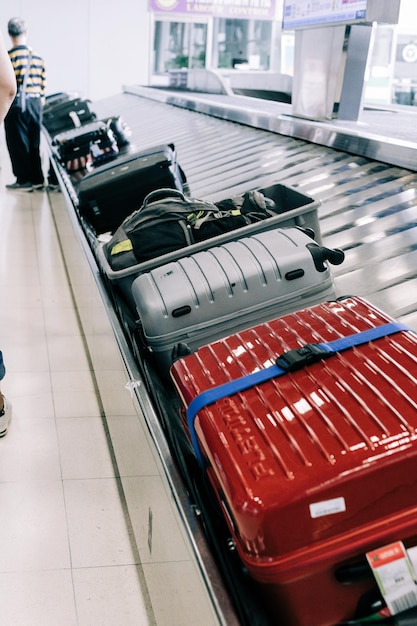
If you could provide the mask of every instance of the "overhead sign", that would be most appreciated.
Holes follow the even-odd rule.
[[[159,13],[171,14],[200,15],[212,16],[232,19],[274,19],[276,0],[149,0],[149,7],[151,11]]]
[[[289,29],[304,28],[308,27],[329,25],[343,23],[351,23],[365,21],[367,6],[367,0],[334,0],[330,2],[327,0],[316,0],[314,3],[309,0],[285,0],[284,4],[283,23],[283,29]]]

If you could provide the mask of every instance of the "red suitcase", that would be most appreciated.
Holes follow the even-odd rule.
[[[408,547],[417,545],[417,335],[365,301],[354,297],[317,305],[235,334],[204,347],[172,364],[171,375],[181,402],[181,417],[199,459],[220,504],[240,558],[252,578],[260,584],[273,617],[286,626],[331,626],[354,616],[360,602],[377,585],[366,569],[365,553],[400,539]],[[354,575],[365,564],[364,577]],[[285,358],[274,361],[285,352]]]

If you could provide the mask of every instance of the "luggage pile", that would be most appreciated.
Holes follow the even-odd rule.
[[[55,157],[68,172],[82,159],[96,159],[75,184],[75,206],[116,309],[191,496],[202,513],[210,544],[230,586],[242,625],[263,626],[278,622],[289,626],[333,626],[344,621],[397,612],[417,603],[417,593],[411,584],[392,595],[381,592],[372,570],[372,555],[392,550],[406,557],[406,549],[417,545],[417,512],[415,466],[417,459],[417,335],[359,297],[336,298],[330,265],[343,263],[345,253],[322,245],[315,199],[281,183],[248,191],[215,203],[193,197],[173,143],[123,151],[130,143],[120,116],[97,121],[80,103],[76,112],[81,125],[57,131],[57,105],[71,118],[68,102],[52,105],[45,126],[53,129]]]
[[[310,197],[284,185],[277,184],[213,203],[191,197],[178,189],[159,189],[146,196],[140,208],[127,216],[115,231],[109,241],[98,247],[96,251],[98,262],[109,284],[110,289],[118,305],[124,309],[128,325],[134,334],[141,333],[142,327],[133,290],[133,282],[141,275],[173,262],[180,263],[183,257],[194,259],[195,254],[214,249],[224,244],[272,230],[283,229],[288,233],[277,233],[276,237],[285,242],[303,237],[310,244],[320,245],[320,232],[317,214],[317,203]],[[310,248],[305,248],[305,259],[311,269],[309,275],[312,280],[311,292],[314,293],[317,282],[310,273],[315,271],[318,280],[317,299],[334,296],[334,287],[328,263],[341,264],[345,255],[337,250],[318,271],[315,267]],[[246,272],[253,274],[259,273],[260,262],[255,258],[262,254],[262,245],[258,243],[258,249],[253,254],[252,267],[239,266],[240,261],[235,263],[231,255],[227,252],[221,270],[223,276],[238,272],[246,279]],[[294,306],[300,305],[305,290],[298,288],[297,279],[303,276],[305,271],[293,266],[291,273],[287,272],[289,288],[280,295]],[[274,244],[274,271],[278,277],[282,275],[281,265],[285,255],[278,256],[278,246]],[[197,280],[204,285],[209,284],[212,278],[203,276]],[[190,287],[191,291],[199,292],[200,286]],[[255,297],[266,298],[268,289],[261,295]],[[248,298],[248,306],[259,306],[256,302],[250,303]],[[213,306],[210,315],[217,318]],[[233,264],[236,269],[228,270]]]
[[[117,115],[97,121],[97,114],[91,110],[90,100],[66,93],[57,93],[47,97],[43,112],[43,124],[50,135],[54,152],[57,159],[69,173],[78,172],[85,173],[94,167],[111,160],[117,157],[121,149],[129,145],[131,130],[121,116]]]

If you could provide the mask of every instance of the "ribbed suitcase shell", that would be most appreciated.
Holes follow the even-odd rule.
[[[136,278],[132,285],[132,292],[146,344],[153,354],[162,372],[167,372],[177,347],[181,344],[192,352],[202,345],[238,330],[291,311],[333,298],[335,294],[333,280],[328,264],[324,263],[321,272],[316,267],[309,246],[319,247],[309,235],[299,228],[279,228],[229,242],[161,266]]]
[[[211,482],[224,510],[241,559],[253,578],[263,583],[267,595],[286,626],[330,626],[353,616],[359,599],[373,584],[371,580],[344,585],[337,582],[335,574],[341,565],[363,558],[364,553],[393,541],[403,540],[407,546],[417,544],[417,339],[416,333],[403,331],[341,353],[219,401],[202,409],[195,418],[195,430]],[[277,355],[310,342],[329,342],[392,321],[390,317],[360,298],[353,297],[314,306],[231,336],[201,348],[194,354],[175,362],[171,369],[172,379],[185,408],[203,391],[273,364]]]

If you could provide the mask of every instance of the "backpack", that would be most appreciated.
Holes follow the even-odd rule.
[[[147,195],[140,209],[131,214],[114,233],[110,241],[104,245],[104,252],[113,270],[123,269],[216,236],[264,219],[276,214],[272,209],[274,205],[273,201],[265,198],[261,192],[253,191],[217,203],[213,203],[194,198],[188,198],[180,191],[173,189],[159,189]]]

